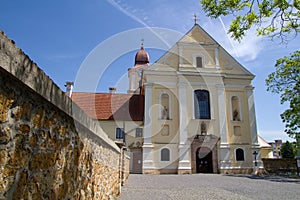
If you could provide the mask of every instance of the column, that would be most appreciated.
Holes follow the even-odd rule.
[[[190,154],[190,144],[188,143],[187,122],[187,111],[186,113],[187,105],[187,94],[186,89],[187,85],[184,83],[179,83],[178,91],[179,95],[178,97],[179,99],[179,117],[180,115],[179,122],[180,139],[179,146],[179,162],[178,173],[180,174],[191,173]]]
[[[145,84],[145,100],[144,119],[144,135],[143,154],[143,173],[152,173],[148,171],[155,169],[154,168],[153,163],[153,154],[152,149],[153,151],[152,136],[152,126],[151,122],[152,108],[152,84],[148,84]]]
[[[221,141],[220,146],[220,170],[225,169],[231,166],[230,161],[230,151],[227,138],[227,134],[226,115],[226,103],[225,88],[223,84],[220,84],[215,87],[217,87],[218,99],[218,111],[219,123],[220,141]]]

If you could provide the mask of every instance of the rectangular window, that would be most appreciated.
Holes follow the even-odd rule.
[[[202,68],[203,67],[202,64],[202,57],[196,57],[196,64],[197,68]]]
[[[141,128],[136,128],[136,137],[141,137],[144,135],[142,133],[143,129]]]
[[[116,139],[123,139],[124,133],[123,128],[116,128]]]

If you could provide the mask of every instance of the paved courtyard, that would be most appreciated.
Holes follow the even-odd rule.
[[[300,179],[293,179],[271,176],[259,177],[247,175],[231,175],[209,174],[179,175],[139,175],[131,174],[128,180],[122,188],[122,192],[118,200],[159,200],[157,199],[170,200],[207,199],[274,199],[300,199]]]

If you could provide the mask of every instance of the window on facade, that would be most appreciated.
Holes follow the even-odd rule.
[[[237,136],[241,136],[241,127],[239,126],[234,126],[234,135]]]
[[[123,139],[124,133],[123,128],[116,128],[116,139]]]
[[[142,135],[142,132],[143,131],[142,128],[136,128],[136,137],[142,137],[143,133]]]
[[[244,150],[240,148],[236,149],[236,161],[244,161],[245,160],[244,155]]]
[[[161,95],[161,119],[169,119],[170,117],[169,102],[169,95],[165,93]]]
[[[170,150],[166,148],[165,148],[161,150],[161,161],[170,161]]]
[[[233,96],[231,99],[232,113],[232,120],[235,121],[240,121],[240,105],[239,98],[237,96]]]
[[[203,67],[202,62],[202,57],[196,57],[196,67],[198,68],[202,68]]]
[[[198,119],[210,119],[210,107],[209,92],[205,90],[197,90],[195,91],[194,92],[194,100],[195,118]]]

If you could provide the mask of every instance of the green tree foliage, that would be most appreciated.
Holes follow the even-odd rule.
[[[294,150],[292,144],[287,141],[286,143],[282,144],[281,149],[281,154],[282,158],[294,158],[295,154],[294,156]]]
[[[277,60],[275,67],[276,68],[275,72],[271,73],[266,80],[267,90],[276,93],[281,94],[281,103],[289,103],[289,109],[285,110],[281,115],[281,117],[286,126],[286,130],[285,131],[289,136],[298,140],[300,135],[299,131],[300,129],[300,49],[289,56],[286,56]]]
[[[256,25],[258,35],[264,36],[268,35],[274,37],[280,37],[284,42],[292,33],[296,36],[299,31],[300,19],[300,0],[232,0],[201,0],[200,2],[205,12],[209,17],[216,18],[222,16],[232,15],[234,18],[231,22],[229,32],[234,39],[240,41],[246,33],[252,26]]]

